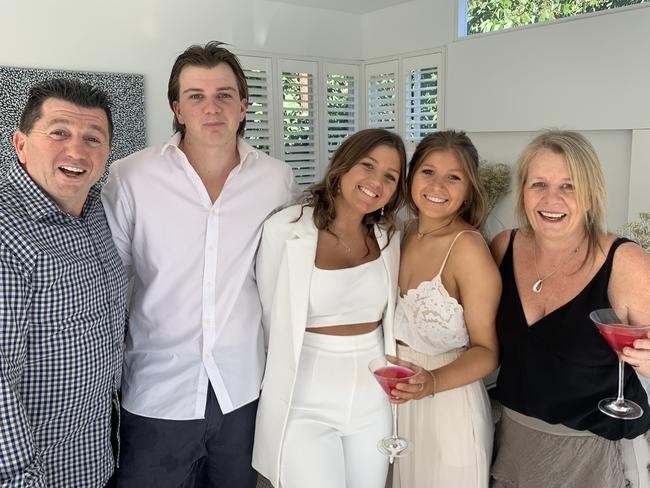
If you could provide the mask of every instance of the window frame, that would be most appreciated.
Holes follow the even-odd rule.
[[[456,16],[456,27],[457,31],[456,40],[472,39],[484,36],[496,35],[526,29],[537,28],[565,22],[572,22],[604,15],[612,15],[623,12],[641,8],[650,8],[650,1],[646,0],[642,3],[606,9],[600,11],[583,13],[542,22],[538,22],[530,24],[523,24],[487,32],[473,33],[467,33],[467,0],[458,0],[455,2]]]

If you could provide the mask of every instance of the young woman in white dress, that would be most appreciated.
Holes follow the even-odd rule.
[[[399,279],[400,294],[396,310],[394,332],[400,359],[423,366],[424,370],[407,384],[400,384],[393,392],[400,406],[398,410],[399,433],[411,442],[410,454],[398,460],[393,486],[405,488],[454,487],[472,488],[488,486],[493,434],[493,425],[488,397],[481,379],[497,368],[498,358],[495,317],[501,290],[500,275],[486,244],[478,230],[486,218],[486,199],[478,178],[478,152],[464,132],[444,131],[427,136],[417,147],[409,166],[407,202],[417,217],[406,225],[402,249]]]

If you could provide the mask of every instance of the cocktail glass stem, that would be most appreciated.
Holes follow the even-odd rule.
[[[623,389],[624,385],[624,362],[619,360],[619,376],[617,396],[616,399],[612,398],[607,398],[600,401],[598,405],[600,411],[611,417],[622,419],[635,419],[641,417],[643,413],[643,409],[633,401],[624,399]]]
[[[616,405],[622,408],[624,407],[623,384],[624,386],[624,362],[619,359],[618,370],[618,390],[617,394]]]
[[[392,420],[393,424],[392,435],[394,442],[397,443],[397,407],[396,403],[391,405],[392,411]],[[393,462],[395,458],[391,455],[389,458],[389,464],[393,464]]]

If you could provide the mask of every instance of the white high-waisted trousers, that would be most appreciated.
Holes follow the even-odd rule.
[[[377,442],[391,433],[391,410],[387,397],[368,369],[368,362],[384,353],[382,331],[380,326],[370,333],[353,336],[335,336],[306,332],[300,359],[294,393],[282,450],[280,482],[281,488],[383,488],[386,482],[388,458],[377,451]]]

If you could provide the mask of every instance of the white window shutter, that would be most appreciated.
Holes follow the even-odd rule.
[[[356,131],[359,125],[358,114],[359,67],[355,65],[336,64],[326,63],[324,67],[326,90],[325,94],[326,120],[325,124],[326,128],[327,148],[323,158],[328,162],[343,140]]]
[[[440,53],[406,58],[402,61],[402,65],[404,76],[404,134],[406,145],[414,146],[428,134],[440,128],[439,84],[442,61],[442,57]]]
[[[318,162],[318,141],[317,78],[318,68],[317,63],[313,62],[280,59],[279,63],[281,80],[283,132],[282,142],[283,148],[283,158],[293,169],[295,180],[303,189],[317,181],[319,173]]]
[[[274,144],[273,116],[271,62],[270,58],[247,56],[239,56],[247,81],[249,90],[249,102],[246,117],[246,123],[245,140],[255,148],[270,155],[275,155]]]
[[[398,69],[397,61],[391,61],[380,63],[368,64],[365,68],[367,84],[367,126],[371,128],[381,128],[396,131],[399,126],[397,77]]]

